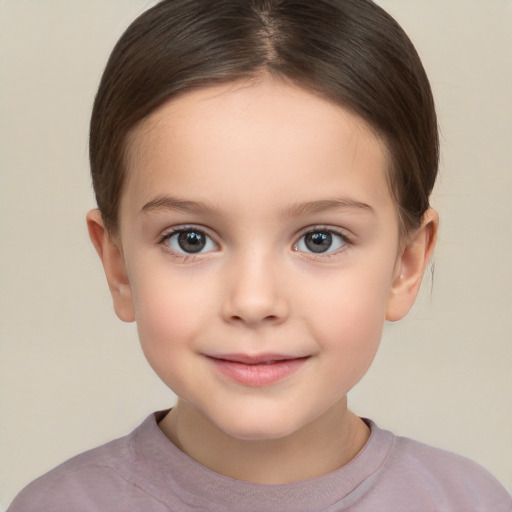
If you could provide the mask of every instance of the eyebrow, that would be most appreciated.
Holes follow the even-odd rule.
[[[368,204],[358,201],[346,198],[339,199],[331,199],[299,203],[291,206],[286,212],[289,217],[318,213],[329,210],[347,209],[364,210],[374,214],[374,209]]]
[[[330,199],[297,203],[284,210],[284,214],[289,217],[293,217],[323,212],[329,210],[349,209],[364,210],[374,214],[374,209],[368,204],[358,201],[346,198],[339,199]],[[181,199],[167,195],[159,196],[145,204],[142,208],[142,212],[146,212],[162,210],[178,211],[188,213],[198,213],[214,215],[219,215],[223,212],[219,208],[207,202],[200,202]]]
[[[219,215],[220,211],[218,208],[208,203],[180,199],[167,195],[159,196],[145,204],[142,208],[142,212],[145,212],[159,210],[164,210],[179,211],[187,213],[202,213]]]

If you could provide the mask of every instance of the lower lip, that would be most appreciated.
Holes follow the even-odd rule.
[[[300,369],[307,361],[307,357],[278,361],[268,364],[247,364],[239,362],[213,358],[209,357],[209,359],[221,374],[236,382],[247,386],[260,387],[272,385],[288,377]]]

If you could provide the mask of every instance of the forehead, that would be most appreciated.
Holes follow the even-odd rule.
[[[362,119],[336,104],[298,87],[269,79],[253,82],[235,83],[198,90],[169,101],[140,124],[129,136],[127,147],[127,177],[124,196],[136,193],[139,203],[151,200],[155,194],[169,192],[164,188],[177,189],[183,194],[210,200],[224,195],[219,192],[227,185],[238,192],[248,192],[246,200],[257,205],[259,196],[267,196],[271,191],[284,202],[294,197],[306,201],[325,194],[333,178],[348,189],[358,186],[359,200],[364,201],[364,195],[375,195],[388,202],[389,196],[386,173],[388,159],[385,145]]]

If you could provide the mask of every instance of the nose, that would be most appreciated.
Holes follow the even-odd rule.
[[[272,258],[266,258],[261,255],[251,254],[240,258],[231,264],[226,280],[225,294],[221,310],[221,314],[224,320],[233,324],[247,325],[253,327],[265,324],[279,324],[285,321],[289,313],[289,306],[287,298],[287,291],[282,285],[282,274],[270,260]]]

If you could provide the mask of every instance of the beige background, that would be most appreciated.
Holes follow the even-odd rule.
[[[121,324],[114,315],[100,265],[86,235],[84,215],[94,204],[88,173],[87,152],[88,119],[95,89],[110,50],[127,23],[151,3],[143,0],[0,0],[0,387],[0,511],[5,508],[20,487],[69,456],[128,432],[152,410],[171,406],[174,396],[153,375],[139,349],[134,325]],[[381,350],[372,370],[351,395],[351,405],[360,414],[372,417],[385,428],[470,456],[490,470],[512,492],[512,151],[512,2],[508,0],[381,0],[381,4],[391,12],[411,35],[429,72],[437,100],[442,136],[441,177],[433,200],[443,219],[435,262],[435,279],[427,278],[419,302],[409,317],[399,324],[387,326]]]

